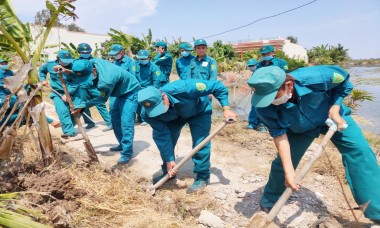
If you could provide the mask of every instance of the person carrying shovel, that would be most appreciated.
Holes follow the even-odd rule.
[[[342,155],[342,160],[345,167],[346,178],[355,200],[358,205],[369,203],[363,215],[379,223],[380,218],[380,169],[377,159],[357,124],[350,115],[351,110],[343,104],[343,100],[352,90],[353,86],[349,80],[349,74],[339,66],[318,66],[301,68],[287,74],[277,66],[269,66],[258,69],[248,81],[249,86],[255,91],[252,98],[252,105],[256,107],[257,114],[268,128],[279,154],[272,163],[270,175],[260,202],[260,207],[266,212],[270,211],[283,192],[286,186],[291,187],[294,192],[300,188],[300,183],[295,183],[295,170],[303,155],[314,139],[321,134],[325,134],[328,128],[325,124],[326,119],[330,117],[337,125],[340,131],[346,123],[348,126],[345,130],[337,132],[332,136],[331,140]]]
[[[209,95],[212,94],[220,103],[223,108],[224,117],[228,122],[230,118],[235,118],[236,114],[231,111],[228,105],[228,89],[219,81],[211,81],[199,79],[189,79],[185,80],[178,80],[168,84],[158,89],[152,86],[143,89],[138,92],[138,101],[142,108],[141,116],[153,127],[153,138],[160,152],[163,161],[162,168],[163,174],[153,179],[154,184],[162,178],[168,173],[171,178],[175,177],[177,170],[173,170],[176,164],[174,154],[174,149],[180,134],[181,129],[188,123],[192,137],[194,148],[208,136],[211,126],[211,110],[207,109],[209,102]],[[194,173],[196,173],[196,178],[193,184],[188,188],[187,192],[190,193],[204,189],[209,182],[210,174],[210,150],[211,144],[209,141],[205,146],[196,153],[192,158],[194,165]]]

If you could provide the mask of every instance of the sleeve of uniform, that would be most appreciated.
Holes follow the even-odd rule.
[[[136,76],[136,63],[133,59],[131,63],[131,64],[128,70],[132,75]]]
[[[174,149],[172,143],[170,131],[164,122],[157,120],[153,118],[144,118],[145,121],[150,124],[150,125],[153,129],[153,138],[160,152],[162,158],[163,158],[164,162],[168,162],[173,161],[175,160],[173,150],[174,152]]]
[[[152,64],[151,73],[152,74],[153,86],[158,89],[158,87],[159,89],[164,81],[165,81],[164,76],[160,70],[157,66]]]
[[[178,68],[179,62],[181,60],[177,59],[176,62],[175,66],[176,64],[176,71],[180,79],[184,80],[183,76],[181,75],[179,67]]]
[[[99,93],[100,91],[100,96],[96,97],[95,98],[83,103],[86,106],[84,107],[79,107],[78,105],[78,108],[87,108],[98,105],[99,104],[107,102],[107,101],[110,96],[111,90],[108,88],[112,88],[112,85],[108,86],[110,87],[98,87]]]
[[[281,67],[287,74],[289,72],[288,63],[284,60],[282,60],[282,67]]]
[[[218,65],[215,59],[212,59],[210,62],[210,66],[209,70],[210,70],[209,74],[210,74],[209,80],[217,80],[218,70]]]
[[[260,119],[268,128],[271,137],[275,138],[284,134],[286,134],[286,129],[281,127],[277,122],[277,116],[274,110],[273,110],[269,107],[265,107],[267,108],[257,108],[255,109],[257,114]]]
[[[189,96],[194,98],[206,96],[212,94],[220,103],[222,107],[227,106],[229,105],[228,98],[228,89],[223,85],[222,81],[212,80],[189,79],[184,81],[187,90],[187,94],[189,94]]]
[[[47,68],[47,64],[44,64],[39,70],[39,77],[41,81],[46,81],[47,74],[48,72]]]
[[[349,73],[340,67],[338,66],[332,66],[333,70],[333,72],[328,74],[329,77],[325,79],[325,82],[327,87],[330,91],[330,95],[332,99],[332,104],[335,105],[340,105],[342,104],[345,97],[352,91],[353,87],[352,83],[349,80]]]

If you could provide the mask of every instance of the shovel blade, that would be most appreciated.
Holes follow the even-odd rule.
[[[277,228],[280,227],[276,224],[272,222],[267,220],[265,216],[259,213],[257,213],[252,217],[249,226],[248,224],[248,228]]]

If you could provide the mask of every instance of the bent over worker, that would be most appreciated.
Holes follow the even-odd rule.
[[[162,168],[163,174],[152,181],[157,182],[168,173],[173,179],[177,171],[172,171],[175,165],[174,149],[180,135],[180,131],[187,122],[189,125],[193,143],[193,148],[205,139],[209,134],[211,126],[211,110],[206,109],[209,103],[208,99],[208,95],[213,94],[215,98],[219,101],[224,111],[224,116],[227,121],[230,117],[235,118],[236,116],[230,109],[228,105],[228,89],[219,81],[210,81],[198,79],[190,79],[186,80],[178,80],[163,86],[160,90],[152,86],[146,88],[139,91],[138,96],[138,102],[143,107],[142,112],[142,117],[150,124],[153,129],[153,138],[160,152],[163,163]],[[194,182],[188,189],[188,193],[194,192],[203,189],[209,183],[210,173],[210,151],[211,143],[209,142],[191,158],[195,164],[193,172],[197,174]]]
[[[272,164],[270,175],[260,202],[261,208],[265,211],[269,211],[285,190],[286,185],[295,190],[299,189],[299,184],[295,182],[295,169],[307,149],[316,137],[327,132],[328,128],[325,124],[325,119],[330,118],[338,125],[338,129],[343,129],[343,125],[347,123],[349,128],[336,132],[331,139],[341,154],[346,173],[347,182],[350,187],[355,200],[358,205],[369,204],[364,213],[366,217],[375,220],[380,220],[380,169],[377,159],[368,143],[363,135],[361,130],[351,116],[351,110],[343,104],[343,99],[354,89],[349,79],[349,74],[339,66],[320,66],[300,68],[286,75],[284,71],[275,66],[268,66],[257,70],[249,80],[248,83],[255,91],[252,98],[252,105],[255,106],[259,117],[268,127],[279,154]]]
[[[117,162],[120,164],[128,163],[132,157],[133,153],[134,123],[134,118],[137,107],[137,92],[140,88],[139,82],[137,81],[136,77],[123,69],[103,59],[94,58],[89,61],[85,60],[75,61],[73,65],[72,71],[77,74],[90,76],[93,75],[94,87],[99,91],[101,95],[90,100],[84,101],[80,104],[75,106],[75,112],[76,114],[80,113],[83,108],[88,108],[96,105],[100,103],[105,103],[110,96],[115,97],[114,104],[111,108],[111,117],[114,133],[121,147],[120,158]],[[92,70],[92,74],[87,72]]]

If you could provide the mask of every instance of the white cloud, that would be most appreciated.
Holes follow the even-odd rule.
[[[87,31],[91,31],[97,33],[105,33],[109,31],[109,28],[121,29],[125,32],[128,28],[129,25],[138,24],[144,18],[155,14],[159,0],[114,0],[110,1],[102,0],[78,0],[72,4],[76,7],[75,13],[80,17],[76,23]],[[34,0],[32,5],[30,0],[11,0],[17,14],[29,19],[29,20],[33,19],[37,11],[45,8],[45,0]]]

